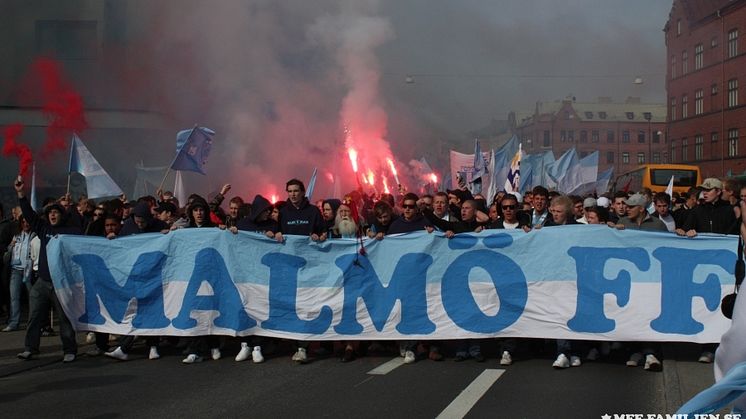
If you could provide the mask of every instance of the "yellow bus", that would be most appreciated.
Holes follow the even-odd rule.
[[[648,164],[640,166],[636,169],[623,174],[617,177],[613,185],[612,190],[617,191],[637,192],[646,187],[651,189],[653,193],[665,191],[672,177],[674,178],[673,191],[681,194],[687,192],[691,187],[699,185],[702,181],[699,166],[678,164]]]

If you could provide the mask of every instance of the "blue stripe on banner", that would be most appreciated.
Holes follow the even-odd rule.
[[[421,232],[366,241],[366,256],[359,255],[356,240],[338,239],[315,244],[309,238],[289,236],[283,245],[258,234],[210,229],[179,230],[166,235],[147,234],[109,240],[83,236],[61,236],[51,241],[48,250],[50,267],[61,303],[77,329],[118,333],[193,335],[212,333],[235,335],[255,334],[303,339],[338,339],[340,335],[371,339],[431,338],[435,339],[499,336],[716,342],[729,325],[719,312],[720,298],[731,291],[737,241],[735,236],[699,236],[691,240],[666,233],[619,231],[603,226],[550,227],[530,232],[493,230],[446,239],[441,234]]]

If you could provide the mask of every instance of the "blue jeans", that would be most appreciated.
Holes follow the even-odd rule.
[[[22,288],[24,284],[29,295],[32,288],[30,282],[23,284],[24,272],[25,271],[16,269],[11,269],[10,280],[10,302],[11,308],[8,326],[12,329],[16,329],[19,327],[21,307]]]

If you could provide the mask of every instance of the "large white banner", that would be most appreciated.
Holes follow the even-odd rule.
[[[691,239],[664,233],[613,230],[605,226],[581,226],[549,227],[531,232],[495,230],[449,238],[424,232],[365,241],[364,256],[355,240],[339,239],[316,244],[305,237],[290,237],[282,244],[257,234],[209,229],[177,230],[166,235],[147,234],[109,240],[82,236],[61,236],[52,240],[47,251],[58,297],[76,329],[139,335],[263,335],[305,340],[368,339],[449,339],[499,336],[609,340],[717,342],[730,323],[719,311],[721,296],[732,292],[736,242],[735,236],[701,236]]]

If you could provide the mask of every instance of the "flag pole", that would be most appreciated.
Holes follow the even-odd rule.
[[[73,155],[73,148],[76,135],[76,133],[73,133],[73,137],[71,138],[70,153],[69,161],[68,170],[67,180],[66,195],[70,195],[71,172]]]
[[[168,167],[166,172],[159,186],[158,190],[162,191],[163,186],[167,177],[171,170],[171,168],[175,161],[178,157],[181,151],[180,149],[176,154],[171,163]],[[195,124],[186,140],[184,144],[185,147],[187,143],[188,143],[194,132],[198,127],[198,126],[199,125]]]

